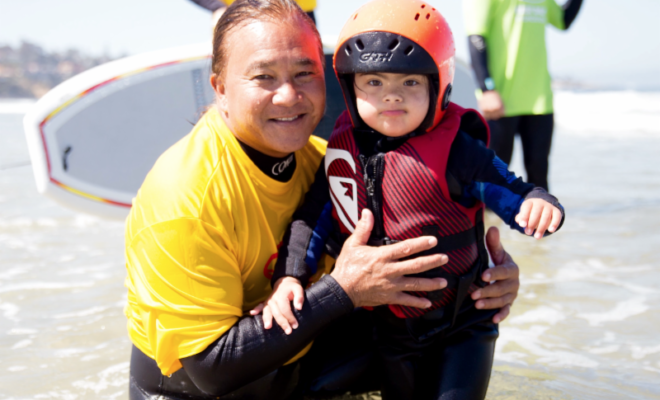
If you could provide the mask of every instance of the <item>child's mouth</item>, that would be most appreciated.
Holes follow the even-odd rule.
[[[386,110],[381,113],[381,115],[389,117],[400,116],[405,114],[406,112],[403,110]]]

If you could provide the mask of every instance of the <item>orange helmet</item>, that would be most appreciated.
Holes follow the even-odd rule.
[[[429,76],[430,101],[429,112],[418,130],[427,131],[436,126],[441,120],[449,103],[455,67],[454,63],[455,47],[452,33],[444,17],[432,6],[420,0],[374,0],[358,9],[349,19],[340,33],[334,56],[334,68],[342,88],[350,116],[355,127],[364,125],[357,112],[353,80],[355,73],[384,72],[414,74],[423,74]]]

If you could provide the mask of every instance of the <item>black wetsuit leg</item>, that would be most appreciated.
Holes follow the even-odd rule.
[[[301,359],[301,371],[299,397],[303,394],[308,398],[325,398],[342,395],[348,392],[356,394],[380,390],[380,371],[376,357],[372,312],[359,308],[351,314],[339,320],[317,338],[308,354]]]
[[[398,399],[414,399],[415,382],[415,375],[423,353],[427,351],[432,343],[431,341],[419,343],[414,340],[408,330],[405,320],[398,318],[386,307],[378,307],[374,312],[374,320],[377,344],[378,357],[381,362],[382,376],[381,392],[383,400]]]
[[[410,321],[396,317],[385,308],[379,308],[374,313],[379,358],[383,372],[382,381],[382,399],[387,400],[393,399],[446,400],[472,400],[485,398],[491,373],[495,343],[498,336],[498,326],[491,321],[496,310],[475,310],[472,302],[468,299],[468,306],[459,315],[453,327],[425,341],[418,341],[409,333]]]
[[[197,388],[184,369],[180,369],[169,377],[162,375],[155,361],[133,346],[132,350],[129,389],[129,400],[147,400],[159,395],[164,399],[208,400],[225,399],[268,399],[285,398],[289,399],[316,398],[326,398],[330,396],[338,396],[349,392],[356,394],[379,390],[380,386],[379,381],[380,376],[375,357],[371,312],[361,309],[357,309],[350,314],[336,321],[316,339],[309,353],[298,361],[292,364],[284,366],[269,374],[225,396],[218,397],[207,394]]]
[[[548,161],[551,148],[554,123],[554,114],[547,114],[543,115],[527,115],[520,117],[520,122],[518,128],[522,143],[525,167],[527,174],[527,182],[531,183],[548,191],[548,183],[547,178],[549,165]]]
[[[293,399],[325,399],[347,393],[357,394],[381,390],[384,399],[421,399],[464,400],[483,399],[486,395],[492,367],[495,342],[498,336],[498,326],[490,321],[497,310],[477,310],[470,306],[465,311],[461,312],[454,327],[436,340],[420,344],[413,339],[407,330],[405,320],[397,318],[390,313],[388,318],[381,315],[390,311],[384,307],[378,308],[373,312],[360,309],[341,319],[316,339],[310,352],[301,359],[299,389]]]
[[[416,378],[417,385],[413,399],[466,400],[485,399],[491,374],[496,339],[498,338],[498,326],[487,320],[472,325],[455,333],[441,341],[424,356],[420,364]]]
[[[548,187],[547,177],[548,173],[548,161],[551,147],[554,124],[554,114],[547,114],[543,115],[527,115],[501,118],[495,121],[488,121],[491,132],[491,140],[489,146],[505,164],[509,165],[511,160],[515,135],[519,134],[522,142],[525,168],[527,175],[527,182],[543,188],[547,191]]]
[[[513,151],[514,139],[518,129],[520,117],[504,117],[497,120],[488,121],[491,135],[489,148],[493,150],[500,159],[506,164],[510,164]]]
[[[133,346],[131,356],[131,363],[129,381],[129,400],[146,400],[155,398],[173,400],[215,400],[232,399],[236,400],[245,399],[288,399],[291,393],[293,393],[297,385],[300,372],[300,363],[296,362],[282,367],[261,378],[256,380],[245,386],[224,396],[218,396],[210,395],[200,390],[190,378],[184,369],[180,369],[170,376],[163,376],[155,361]]]

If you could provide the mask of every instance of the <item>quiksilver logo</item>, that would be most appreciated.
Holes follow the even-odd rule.
[[[354,232],[358,219],[357,183],[351,176],[333,176],[330,172],[330,166],[334,161],[343,160],[350,168],[353,176],[356,172],[356,165],[353,156],[346,150],[328,147],[325,156],[325,165],[326,175],[328,179],[330,192],[330,197],[339,218],[344,227],[350,232]]]
[[[283,161],[277,163],[273,165],[272,170],[272,175],[277,176],[285,171],[289,165],[293,162],[294,158],[294,154],[291,154],[288,158]]]
[[[360,55],[360,62],[390,62],[393,56],[393,53],[389,52],[384,53],[380,52],[365,52]]]

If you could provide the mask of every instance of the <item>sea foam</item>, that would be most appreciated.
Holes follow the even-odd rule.
[[[562,132],[591,136],[619,137],[624,138],[632,136],[660,136],[660,92],[613,91],[599,92],[583,92],[557,91],[554,98],[555,122]]]

